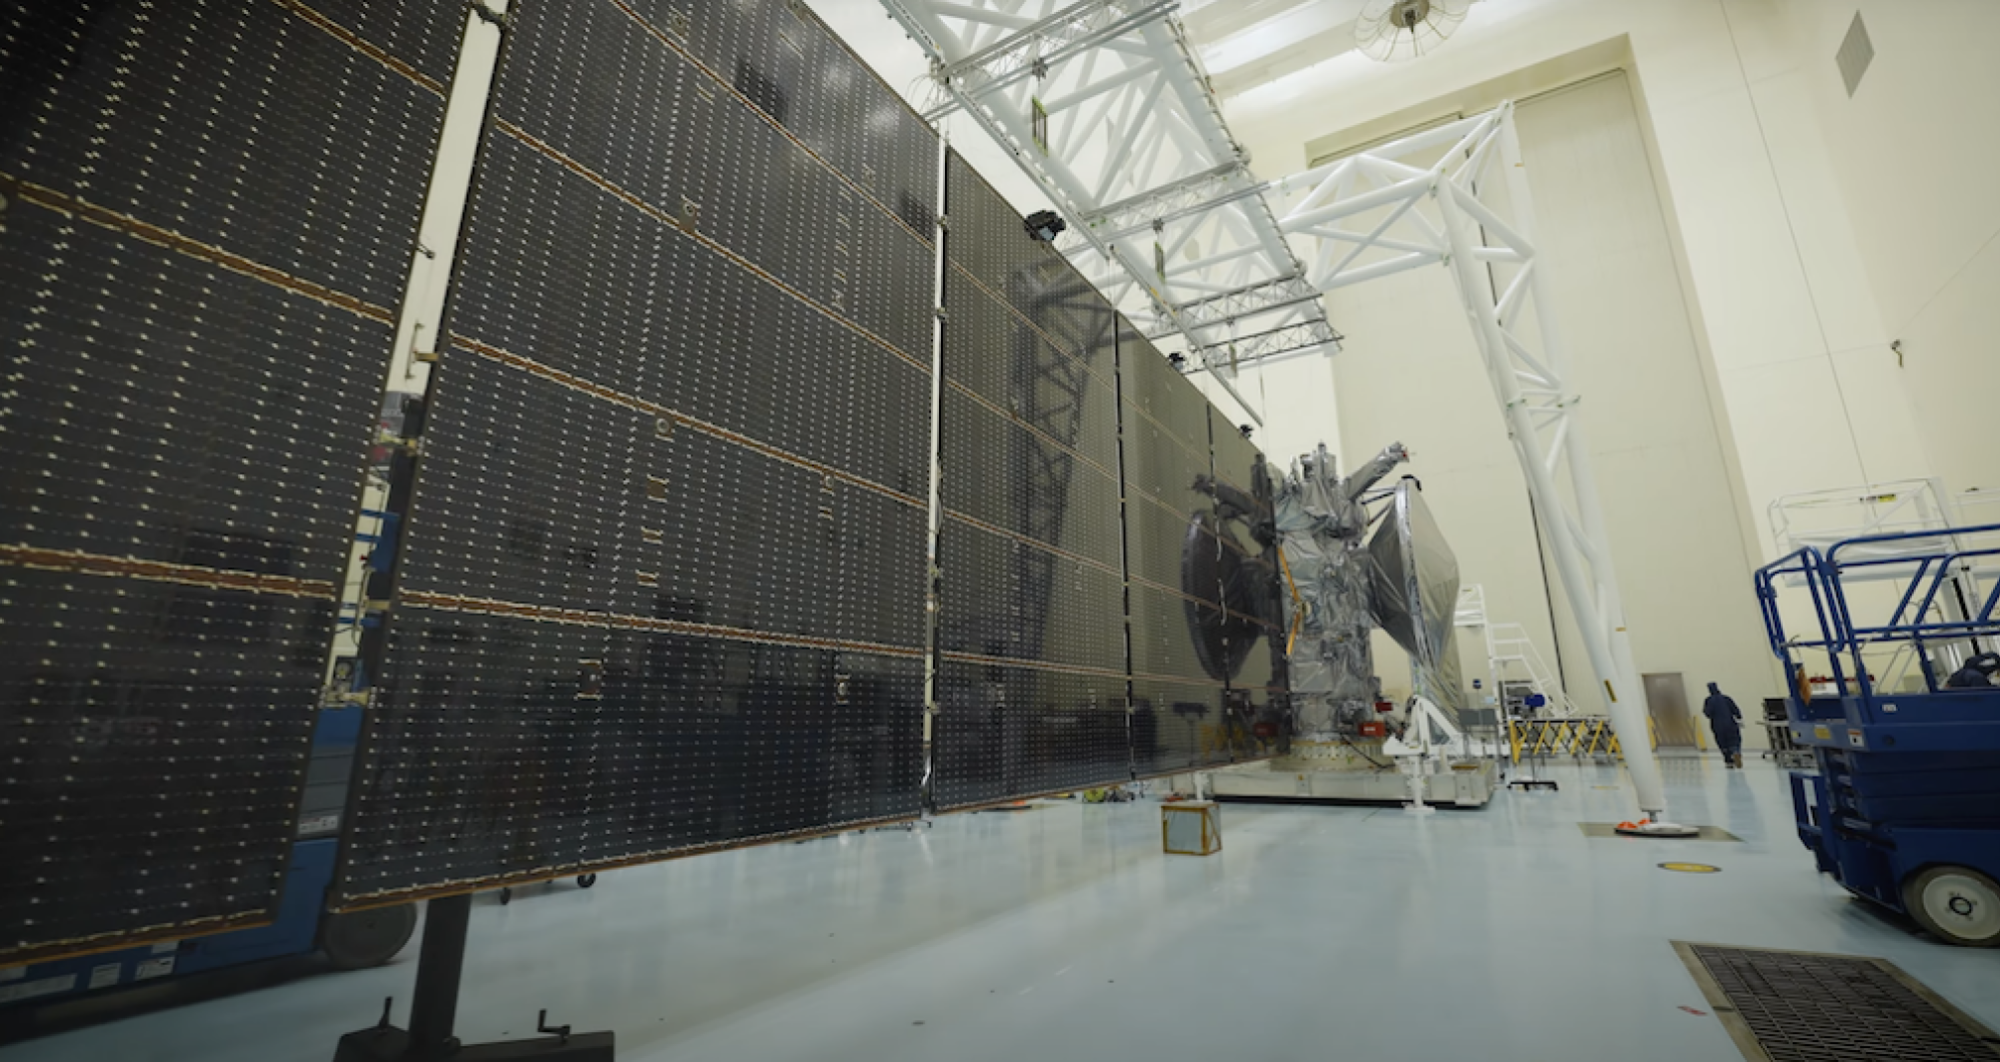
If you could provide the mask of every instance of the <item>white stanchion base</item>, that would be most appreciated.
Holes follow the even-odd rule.
[[[1616,829],[1617,833],[1629,836],[1664,838],[1685,838],[1697,836],[1700,832],[1697,827],[1668,822],[1643,821],[1635,825],[1620,824]]]

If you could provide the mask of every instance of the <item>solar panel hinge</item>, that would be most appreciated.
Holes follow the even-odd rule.
[[[397,450],[411,456],[416,456],[420,449],[420,439],[408,438],[386,431],[378,433],[376,444],[385,448]]]

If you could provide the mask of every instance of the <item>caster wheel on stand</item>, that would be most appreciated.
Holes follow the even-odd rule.
[[[499,901],[502,906],[511,903],[512,891],[511,887],[504,887],[500,890],[499,897]]]
[[[590,888],[596,884],[597,878],[597,874],[593,873],[588,873],[576,877],[576,883],[579,888],[586,889]]]
[[[403,904],[390,907],[328,915],[321,922],[318,945],[335,969],[356,970],[382,965],[400,951],[410,939],[418,923],[418,912],[415,904]]]

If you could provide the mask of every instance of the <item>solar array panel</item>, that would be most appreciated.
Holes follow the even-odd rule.
[[[1200,581],[1210,568],[1198,563],[1216,553],[1213,498],[1197,485],[1211,475],[1209,403],[1130,323],[1120,320],[1120,340],[1124,445],[1124,489],[1130,583],[1129,614],[1132,650],[1133,752],[1135,768],[1142,775],[1229,762],[1233,757],[1232,729],[1225,713],[1227,674],[1203,655],[1204,635],[1224,622],[1215,587]]]
[[[1208,476],[1251,489],[1255,453],[1175,370],[956,156],[943,153],[951,216],[938,287],[939,148],[933,132],[796,0],[695,5],[643,0],[520,0],[512,6],[431,385],[385,619],[332,902],[346,908],[543,878],[1124,780],[1251,755],[1242,709],[1281,695],[1283,674],[1228,628],[1256,545],[1233,544]],[[0,855],[4,961],[211,930],[267,918],[282,880],[326,652],[425,185],[465,19],[462,6],[413,0],[194,1],[168,19],[138,0],[0,7],[0,306],[12,391],[0,411],[0,689],[12,759],[0,772]],[[933,543],[927,506],[935,459],[943,506]],[[946,317],[932,374],[935,301]],[[929,614],[933,546],[943,575]]]
[[[8,379],[0,413],[0,733],[9,751],[0,776],[0,966],[57,953],[201,932],[268,919],[285,872],[337,595],[402,292],[463,11],[453,4],[192,2],[171,6],[107,0],[84,3],[0,2],[0,339]]]
[[[1218,537],[1229,582],[1219,590],[1230,621],[1226,632],[1232,658],[1240,654],[1242,662],[1229,679],[1232,689],[1244,691],[1255,706],[1269,705],[1274,695],[1282,699],[1288,688],[1283,670],[1282,577],[1274,539],[1261,542],[1255,529],[1272,522],[1272,472],[1260,451],[1241,430],[1211,406],[1210,412],[1216,482],[1230,489],[1226,497],[1250,503],[1244,516],[1224,525]]]
[[[503,884],[898,818],[920,811],[937,143],[929,130],[804,8],[781,0],[696,5],[607,0],[521,0],[507,38],[453,291],[449,348],[435,374],[376,708],[369,715],[337,895],[346,905]]]
[[[1116,336],[1110,305],[1049,245],[1028,240],[1020,219],[956,152],[948,152],[942,368],[940,581],[934,799],[940,808],[961,807],[1130,778],[1125,714],[1126,652],[1122,626],[1122,534],[1118,496]]]
[[[1021,218],[954,153],[948,151],[942,368],[937,705],[934,798],[940,808],[966,807],[1040,793],[1080,788],[1269,754],[1250,729],[1255,711],[1274,701],[1263,676],[1273,673],[1262,623],[1231,607],[1252,583],[1224,575],[1245,570],[1238,522],[1221,519],[1211,478],[1221,472],[1247,490],[1261,457],[1198,391],[1048,245],[1027,238]],[[1211,460],[1211,434],[1227,434],[1216,457]]]

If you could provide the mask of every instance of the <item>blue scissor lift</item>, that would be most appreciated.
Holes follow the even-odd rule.
[[[1937,938],[1960,945],[2000,945],[2000,709],[2000,687],[1946,689],[1952,661],[2000,647],[2000,580],[1988,591],[1975,578],[1978,566],[2000,556],[2000,524],[1850,538],[1823,549],[1805,547],[1756,572],[1755,583],[1771,648],[1798,680],[1787,699],[1791,736],[1814,751],[1818,770],[1791,773],[1799,836],[1823,870],[1853,893],[1909,915]],[[1781,588],[1809,596],[1817,629],[1788,636],[1780,608]],[[1898,658],[1922,683],[1914,692],[1885,692],[1869,669]],[[1804,667],[1828,665],[1833,695],[1811,696]]]

